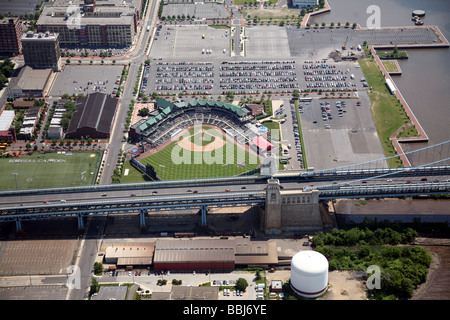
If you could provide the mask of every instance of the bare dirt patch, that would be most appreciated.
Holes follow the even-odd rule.
[[[220,137],[215,136],[210,134],[206,129],[201,129],[200,131],[195,133],[195,135],[201,134],[200,140],[212,141],[204,146],[193,143],[191,139],[194,135],[189,136],[184,138],[177,143],[180,147],[189,151],[202,151],[200,152],[217,150],[225,145],[225,141]]]

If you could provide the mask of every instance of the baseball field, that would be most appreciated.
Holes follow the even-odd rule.
[[[101,151],[73,152],[67,152],[59,152],[36,153],[18,158],[1,158],[0,163],[1,189],[5,190],[10,189],[20,189],[85,185],[94,184],[96,178],[102,155]]]
[[[161,147],[154,153],[149,156],[139,160],[144,165],[151,164],[160,178],[164,180],[172,180],[202,178],[232,176],[242,174],[256,169],[260,163],[259,157],[253,153],[245,150],[243,146],[239,145],[231,138],[225,134],[218,128],[204,127],[199,128],[195,127],[185,131],[173,139],[167,146]]]

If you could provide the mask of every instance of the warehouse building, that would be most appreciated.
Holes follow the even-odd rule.
[[[115,267],[128,269],[137,268],[151,268],[156,271],[164,271],[168,270],[173,271],[230,271],[238,267],[258,266],[265,267],[274,266],[278,265],[278,258],[276,245],[276,241],[252,241],[248,238],[221,239],[201,238],[196,238],[192,239],[159,239],[155,242],[147,243],[123,244],[110,246],[106,248],[103,262],[114,270]]]
[[[236,238],[234,239],[164,239],[160,240],[156,243],[153,263],[154,269],[158,271],[165,270],[232,270],[237,267],[256,266],[261,266],[265,267],[278,264],[278,259],[275,242],[267,241],[252,241],[248,238]]]
[[[53,77],[53,72],[51,68],[43,69],[34,69],[29,66],[24,66],[20,71],[17,77],[13,77],[8,87],[7,88],[10,98],[15,98],[30,97],[39,98],[47,96],[47,94],[51,85]]]
[[[112,126],[115,113],[117,106],[118,100],[106,94],[96,92],[88,95],[87,97],[77,99],[76,106],[76,111],[73,113],[65,138],[72,139],[88,138],[101,139],[108,139],[110,135],[110,131]]]
[[[147,267],[152,265],[153,256],[154,252],[154,243],[146,244],[132,244],[116,245],[110,246],[106,248],[104,260],[105,264],[109,264],[114,265],[120,267],[132,266],[137,267]]]

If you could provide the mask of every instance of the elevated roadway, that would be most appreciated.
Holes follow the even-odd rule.
[[[257,176],[248,176],[180,180],[168,181],[157,181],[141,183],[113,184],[30,189],[0,191],[0,205],[50,202],[97,199],[103,198],[138,197],[152,195],[183,195],[189,192],[203,193],[208,192],[220,192],[228,189],[232,191],[242,190],[259,191],[264,188],[270,176],[255,175]],[[450,166],[440,166],[442,167],[394,168],[385,168],[361,170],[333,170],[311,171],[288,171],[280,172],[272,176],[280,180],[283,186],[289,189],[293,189],[338,183],[342,185],[353,185],[369,183],[374,184],[381,184],[388,182],[400,184],[418,181],[429,181],[433,182],[447,181],[450,176]]]
[[[35,202],[27,197],[39,197],[43,195],[17,196],[14,203],[10,202],[0,204],[0,222],[15,221],[17,230],[21,230],[21,222],[29,220],[50,219],[65,217],[78,217],[78,228],[84,228],[83,220],[86,216],[93,215],[122,214],[140,214],[141,227],[145,227],[145,215],[151,212],[159,211],[188,210],[198,210],[201,215],[202,225],[206,225],[206,217],[208,208],[217,207],[265,205],[266,192],[264,184],[246,184],[244,185],[235,185],[224,190],[218,190],[221,186],[203,186],[201,191],[182,188],[161,188],[158,193],[145,191],[138,194],[128,194],[122,191],[114,191],[108,196],[102,197],[94,193],[72,193],[75,197],[67,200]],[[296,182],[287,182],[283,184],[283,189],[297,189],[301,188],[306,191],[319,190],[319,200],[326,200],[344,198],[356,198],[389,197],[440,194],[450,194],[450,181],[438,182],[418,181],[414,183],[403,183],[399,180],[389,183],[372,180],[368,183],[359,185],[351,185],[347,183],[339,183],[312,185]],[[62,195],[52,193],[53,197]],[[67,198],[68,193],[62,194]]]

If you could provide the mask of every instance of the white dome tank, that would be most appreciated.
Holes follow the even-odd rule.
[[[293,290],[300,296],[308,298],[316,298],[326,291],[328,283],[328,261],[324,255],[316,251],[308,250],[298,252],[292,259],[291,264],[291,279],[290,283]]]

